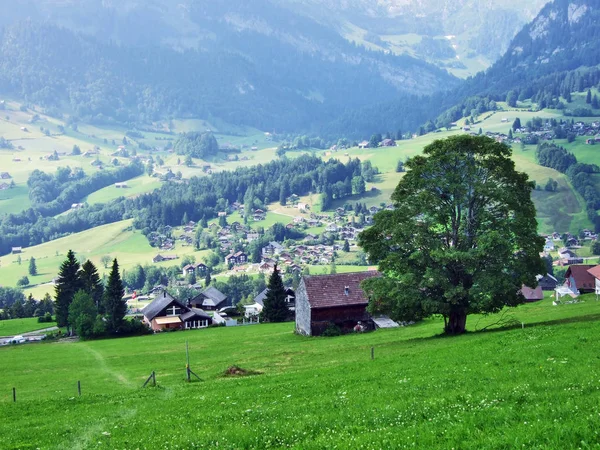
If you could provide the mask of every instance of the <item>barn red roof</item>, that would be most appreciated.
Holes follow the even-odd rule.
[[[573,277],[575,281],[577,289],[593,289],[595,284],[594,276],[589,272],[589,268],[590,269],[594,268],[594,265],[571,265],[565,274],[565,278]]]
[[[309,304],[313,308],[320,308],[368,304],[368,299],[360,287],[360,283],[364,280],[376,276],[380,276],[379,272],[373,271],[361,272],[303,277]]]
[[[600,279],[600,265],[598,265],[588,269],[588,273],[592,275],[595,278]]]

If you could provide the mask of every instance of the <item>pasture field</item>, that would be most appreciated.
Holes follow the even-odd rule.
[[[0,336],[12,336],[56,326],[56,322],[51,322],[39,323],[37,318],[20,318],[22,319],[0,320]]]
[[[522,325],[469,333],[452,339],[438,336],[443,323],[435,318],[409,327],[331,338],[307,338],[293,334],[293,323],[210,329],[99,341],[31,344],[1,348],[0,407],[0,447],[5,449],[220,448],[475,448],[592,448],[600,444],[599,368],[597,362],[600,306],[589,294],[583,303],[553,307],[548,299],[516,308],[509,313]],[[185,383],[185,341],[189,341],[191,368],[203,381]],[[498,321],[498,316],[468,318],[468,329],[475,330]],[[234,365],[258,374],[244,377],[223,377],[224,370]],[[141,387],[152,370],[156,371],[158,387]],[[17,389],[17,403],[12,403],[12,387]],[[82,397],[77,395],[77,381],[81,381]],[[372,346],[376,359],[370,359]]]
[[[118,260],[121,270],[127,270],[138,264],[144,265],[151,264],[152,257],[159,253],[176,254],[180,259],[154,264],[167,266],[179,265],[181,257],[193,253],[197,260],[201,260],[206,251],[195,251],[192,246],[183,247],[178,243],[173,251],[162,251],[151,246],[143,234],[132,227],[132,220],[125,220],[88,230],[32,247],[26,248],[20,255],[22,264],[18,263],[18,255],[11,254],[0,257],[0,285],[15,286],[16,281],[21,277],[27,275],[33,287],[25,289],[25,295],[32,293],[35,298],[42,298],[46,292],[54,295],[54,287],[50,282],[58,273],[60,265],[64,260],[69,249],[73,250],[79,260],[89,259],[96,265],[101,276],[110,270],[103,267],[100,260],[102,256],[107,255]],[[29,260],[32,255],[35,259],[39,275],[33,276],[28,275]]]

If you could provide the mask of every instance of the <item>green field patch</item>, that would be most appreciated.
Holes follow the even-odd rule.
[[[19,319],[0,320],[0,336],[12,336],[34,331],[40,330],[56,326],[56,322],[50,322],[40,323],[37,318],[23,318]]]
[[[143,175],[132,179],[127,180],[127,188],[117,188],[113,185],[108,186],[95,192],[87,197],[84,201],[90,204],[105,203],[120,197],[134,197],[141,194],[150,192],[158,188],[162,185],[161,181],[155,177],[150,177],[147,175]]]

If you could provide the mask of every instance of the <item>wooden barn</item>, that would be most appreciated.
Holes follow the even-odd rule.
[[[343,332],[350,332],[358,323],[370,323],[371,319],[366,309],[369,301],[359,284],[364,280],[380,274],[375,271],[312,276],[303,277],[296,292],[296,331],[301,334],[312,336],[321,335],[328,326],[332,323],[341,328]]]
[[[173,297],[165,291],[161,291],[154,300],[143,309],[144,321],[153,331],[160,331],[172,329],[187,329],[204,328],[212,323],[212,319],[206,312],[201,309],[187,306]]]

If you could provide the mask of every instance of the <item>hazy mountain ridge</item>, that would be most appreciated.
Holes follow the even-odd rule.
[[[154,0],[145,5],[134,0],[123,0],[123,8],[114,8],[112,3],[87,0],[81,3],[61,2],[74,8],[64,15],[50,7],[55,2],[41,0],[31,12],[24,8],[10,11],[14,18],[31,17],[5,26],[0,44],[0,84],[3,95],[12,95],[50,107],[62,108],[66,105],[80,118],[101,122],[106,120],[124,122],[146,121],[166,116],[217,116],[233,123],[251,125],[265,129],[286,130],[304,129],[334,118],[338,111],[387,101],[403,93],[428,93],[456,85],[457,80],[438,68],[408,56],[396,56],[365,50],[346,41],[334,31],[312,20],[262,0],[251,5],[239,0],[208,2],[188,1],[175,7],[182,18],[182,31],[171,26],[152,27],[170,6],[163,0]],[[86,27],[87,21],[79,19],[85,11],[92,11],[99,17],[93,26]],[[146,16],[137,15],[141,7]]]
[[[545,6],[536,18],[522,29],[512,41],[507,51],[491,68],[467,81],[459,90],[464,93],[500,93],[530,85],[541,77],[551,76],[585,67],[593,67],[600,64],[600,28],[597,24],[600,20],[600,0],[555,0]]]

